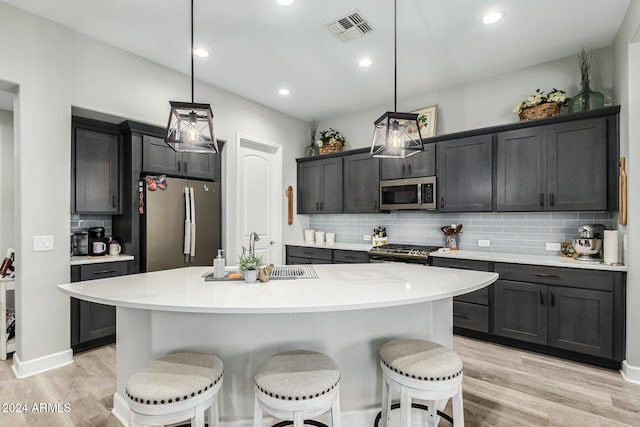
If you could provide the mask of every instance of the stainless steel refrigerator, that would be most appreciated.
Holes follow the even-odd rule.
[[[220,187],[219,183],[166,177],[166,185],[163,190],[159,185],[153,192],[145,179],[144,186],[144,212],[141,223],[145,271],[149,272],[189,266],[211,266],[221,243],[221,224]]]

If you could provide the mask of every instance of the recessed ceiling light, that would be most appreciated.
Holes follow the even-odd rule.
[[[194,54],[199,57],[205,58],[209,56],[209,54],[207,50],[202,48],[196,48],[198,49],[194,49]]]
[[[362,58],[358,63],[359,66],[364,68],[368,67],[372,65],[372,63],[371,59],[367,58]]]
[[[292,4],[293,2],[293,0],[277,0],[278,4],[285,6],[288,6]]]
[[[283,88],[278,91],[279,94],[285,96],[290,94],[290,90],[285,88]]]
[[[504,16],[504,12],[500,11],[493,11],[488,13],[483,17],[482,22],[485,24],[492,24],[497,22],[501,20]]]

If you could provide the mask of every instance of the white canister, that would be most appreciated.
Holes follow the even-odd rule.
[[[618,244],[618,230],[604,230],[603,253],[603,262],[609,264],[615,264],[619,263]]]
[[[314,240],[314,236],[315,230],[311,229],[305,229],[304,232],[304,238],[305,242],[313,242]]]
[[[316,243],[324,243],[325,241],[325,232],[323,231],[316,231],[315,234],[315,239]]]
[[[331,232],[327,232],[325,235],[327,245],[328,244],[334,244],[335,242],[335,233]]]

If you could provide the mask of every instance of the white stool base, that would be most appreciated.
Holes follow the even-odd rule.
[[[340,418],[339,387],[337,385],[333,390],[321,396],[303,400],[289,400],[277,399],[269,396],[255,387],[254,427],[263,427],[263,414],[266,413],[281,420],[288,421],[293,421],[293,427],[303,427],[305,419],[312,418],[325,413],[331,410],[332,422],[332,427],[341,427]]]

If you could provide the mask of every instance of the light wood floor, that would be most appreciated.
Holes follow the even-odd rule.
[[[624,382],[617,371],[598,368],[461,337],[455,337],[454,349],[463,359],[465,376],[463,386],[466,426],[518,427],[539,426],[561,427],[622,426],[640,426],[640,386]],[[119,423],[110,412],[115,385],[115,347],[111,345],[76,355],[74,364],[22,380],[16,380],[11,371],[11,359],[0,363],[0,404],[27,403],[28,413],[0,413],[0,427],[38,426],[55,427],[59,426],[120,427]],[[34,403],[59,403],[62,411],[65,403],[70,403],[70,413],[41,413],[32,411]],[[440,427],[450,425],[441,420]]]

